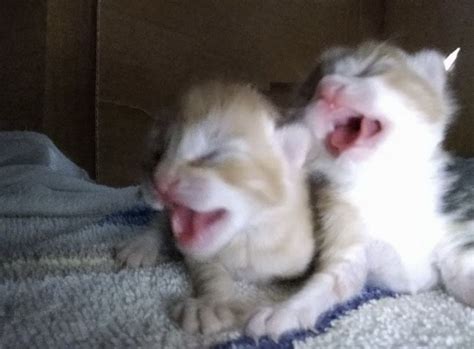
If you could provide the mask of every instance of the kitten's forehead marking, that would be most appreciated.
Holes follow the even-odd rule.
[[[256,161],[261,157],[266,158],[271,150],[276,121],[279,115],[265,98],[250,86],[235,84],[210,83],[196,86],[188,91],[182,98],[175,129],[173,130],[167,151],[167,160],[173,163],[180,163],[199,160],[211,154],[217,163],[226,159],[233,159],[237,161]]]
[[[236,155],[244,153],[250,148],[254,148],[263,142],[267,141],[274,130],[274,125],[271,119],[265,114],[259,111],[251,113],[246,111],[246,114],[239,114],[235,115],[227,110],[218,110],[210,112],[207,115],[193,118],[191,122],[184,122],[181,126],[182,132],[176,135],[176,140],[177,146],[174,151],[176,156],[185,160],[192,160],[203,156],[210,152],[217,151],[226,153],[231,152]]]
[[[355,49],[342,48],[332,49],[323,54],[323,69],[325,74],[335,74],[364,77],[381,74],[386,71],[387,66],[395,63],[404,64],[404,55],[402,51],[394,47],[388,45],[377,43],[372,43],[368,42]]]
[[[382,43],[366,43],[355,49],[336,50],[335,53],[330,51],[322,57],[327,59],[326,66],[333,69],[329,72],[325,72],[325,74],[339,74],[349,76],[368,77],[377,75],[390,87],[405,98],[425,115],[428,117],[427,121],[439,121],[444,112],[443,106],[434,90],[429,83],[422,78],[412,69],[408,63],[409,56],[397,47]],[[456,50],[451,57],[455,58]]]
[[[190,160],[203,154],[211,145],[215,141],[208,132],[205,127],[201,127],[200,128],[201,124],[195,124],[190,126],[183,132],[180,144],[178,150],[178,155],[186,160]]]

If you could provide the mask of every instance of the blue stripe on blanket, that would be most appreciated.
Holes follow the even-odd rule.
[[[112,225],[137,226],[143,226],[149,224],[151,221],[155,212],[151,209],[146,206],[136,206],[130,209],[116,212],[107,215],[98,222],[98,225],[102,226],[107,224]]]
[[[369,301],[380,299],[386,297],[397,297],[396,293],[386,290],[371,287],[367,287],[357,296],[351,300],[343,304],[337,306],[323,315],[317,323],[313,331],[297,331],[286,334],[277,343],[267,337],[263,337],[259,339],[258,343],[253,339],[249,337],[241,337],[235,340],[230,341],[213,346],[213,349],[248,349],[252,348],[267,349],[288,349],[293,348],[295,340],[303,340],[310,337],[314,337],[327,331],[331,326],[332,321],[343,316],[352,310],[356,309]]]
[[[277,343],[267,337],[263,337],[259,339],[258,343],[253,339],[249,337],[243,336],[237,339],[223,343],[217,344],[212,349],[232,349],[236,348],[241,349],[259,348],[260,349],[285,349],[293,348],[295,340],[302,340],[319,335],[327,331],[331,326],[332,321],[341,317],[371,300],[375,300],[386,297],[397,297],[396,293],[386,290],[371,287],[367,287],[357,296],[351,300],[335,307],[331,310],[322,315],[322,316],[315,326],[314,330],[296,331],[283,336]],[[146,206],[136,206],[131,209],[120,211],[107,215],[98,222],[99,226],[109,224],[114,225],[137,226],[143,226],[150,223],[155,213],[154,211]]]

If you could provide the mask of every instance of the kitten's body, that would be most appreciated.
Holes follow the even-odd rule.
[[[327,181],[316,193],[316,210],[320,218],[318,270],[301,290],[280,305],[260,310],[249,322],[247,329],[253,335],[270,334],[275,337],[288,330],[300,327],[312,327],[319,316],[331,307],[354,296],[368,283],[401,292],[413,293],[429,289],[441,284],[462,301],[474,306],[474,257],[472,249],[461,257],[459,246],[455,249],[452,242],[456,236],[468,234],[451,223],[442,211],[442,195],[449,182],[445,170],[449,157],[441,150],[441,143],[453,109],[451,100],[446,90],[446,79],[442,56],[433,51],[423,51],[415,55],[409,55],[398,49],[387,45],[365,44],[354,50],[333,49],[324,55],[319,78],[314,73],[304,91],[310,91],[304,113],[304,121],[313,134],[312,155],[308,164],[315,176],[324,176]]]
[[[437,273],[435,265],[435,251],[446,232],[446,221],[439,211],[439,204],[443,166],[441,160],[426,159],[427,167],[413,171],[399,171],[406,166],[404,158],[399,162],[392,158],[390,162],[381,161],[382,166],[375,168],[369,168],[360,174],[361,178],[352,186],[335,188],[331,194],[341,201],[351,204],[358,212],[358,219],[363,227],[358,233],[365,246],[368,269],[368,282],[396,291],[413,292],[429,289],[437,283]],[[327,210],[325,215],[333,215],[333,211],[339,209],[335,207]],[[387,180],[397,173],[397,178]]]
[[[248,307],[235,302],[232,286],[235,278],[258,282],[267,282],[277,278],[296,277],[305,271],[313,258],[315,246],[305,175],[301,168],[309,140],[309,134],[301,127],[275,128],[277,113],[263,97],[250,87],[236,84],[209,83],[193,88],[184,96],[176,125],[172,128],[162,157],[150,167],[149,179],[144,187],[151,204],[157,208],[162,202],[170,213],[175,242],[184,256],[193,281],[194,296],[177,306],[174,315],[186,331],[208,333],[235,326],[248,315]],[[148,234],[129,244],[137,248],[125,248],[118,258],[127,263],[141,265],[152,235]],[[146,261],[154,260],[147,256]]]

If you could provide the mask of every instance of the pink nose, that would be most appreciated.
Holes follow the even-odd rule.
[[[318,86],[316,93],[317,97],[322,99],[332,107],[334,108],[338,106],[338,100],[341,93],[344,90],[345,86],[344,84],[331,77],[326,77],[321,80]]]
[[[155,188],[158,199],[165,203],[171,203],[175,201],[176,191],[180,181],[178,178],[172,177],[168,177],[164,176],[155,180]]]

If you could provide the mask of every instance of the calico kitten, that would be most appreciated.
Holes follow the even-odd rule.
[[[307,164],[315,178],[324,178],[316,194],[316,211],[319,219],[317,271],[300,291],[281,304],[259,310],[247,324],[247,333],[256,336],[269,334],[275,337],[288,330],[296,328],[312,328],[320,315],[334,305],[354,297],[367,283],[399,292],[413,293],[431,289],[442,283],[457,299],[474,306],[474,249],[464,249],[467,234],[442,212],[442,195],[448,180],[445,169],[449,159],[440,147],[455,108],[447,87],[447,74],[441,53],[427,49],[411,55],[391,45],[376,43],[366,43],[354,49],[335,48],[322,55],[320,66],[311,74],[302,91],[301,97],[305,104],[302,121],[312,133],[312,148]]]
[[[305,176],[302,167],[309,144],[309,132],[299,125],[292,125],[276,129],[275,124],[279,115],[269,102],[255,90],[245,85],[213,82],[193,87],[184,95],[176,122],[169,130],[166,144],[161,138],[156,141],[157,147],[165,144],[161,158],[152,165],[144,188],[151,205],[158,209],[163,204],[169,214],[175,243],[184,256],[194,286],[194,295],[177,305],[173,313],[184,329],[190,332],[211,333],[236,326],[248,316],[248,306],[235,301],[232,289],[234,280],[241,279],[256,282],[267,282],[277,278],[296,277],[306,270],[313,258],[315,246]],[[157,234],[149,233],[135,240],[119,254],[119,260],[134,265],[147,264],[157,257]]]

